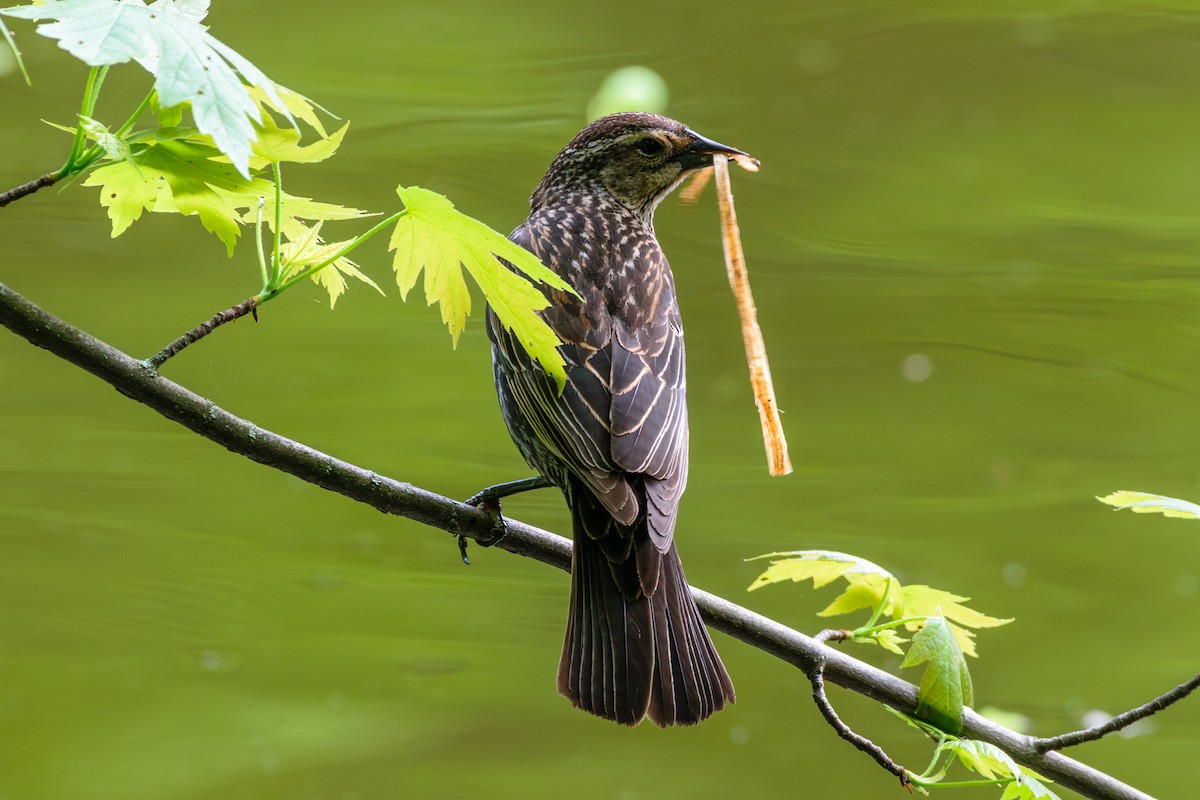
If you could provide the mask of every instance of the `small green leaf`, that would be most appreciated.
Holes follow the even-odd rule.
[[[21,51],[17,48],[11,32],[1,19],[0,21],[0,34],[6,42],[8,48],[11,52],[11,56],[18,67],[27,85],[31,87],[32,83],[30,77],[23,60]]]
[[[269,96],[261,87],[251,85],[248,90],[252,98],[256,103],[282,115],[286,118],[300,119],[308,124],[323,138],[327,137],[328,133],[316,113],[317,108],[329,116],[336,119],[337,117],[308,98],[281,85],[275,84],[275,97]]]
[[[940,615],[926,618],[924,626],[913,636],[910,649],[900,667],[907,667],[928,663],[918,690],[917,716],[927,720],[940,729],[953,734],[961,733],[963,706],[973,703],[973,690],[970,676],[963,653],[948,623]]]
[[[107,127],[96,120],[80,116],[81,125],[88,139],[95,142],[104,151],[108,158],[114,161],[122,161],[129,160],[131,156],[130,146],[122,139],[109,131]]]
[[[864,608],[872,609],[878,607],[883,600],[885,591],[893,594],[896,586],[894,581],[889,585],[889,580],[876,575],[863,575],[845,574],[848,585],[846,589],[827,606],[818,613],[819,616],[832,616],[844,614]],[[889,602],[882,613],[891,613],[891,603]]]
[[[900,645],[909,641],[899,635],[894,628],[885,628],[863,636],[855,636],[849,641],[868,644],[876,644],[897,655],[904,656],[904,650]]]
[[[177,104],[173,106],[163,107],[159,102],[157,93],[152,93],[151,102],[151,110],[157,117],[160,128],[175,128],[181,125],[184,110],[187,105],[186,103]]]
[[[942,744],[942,749],[953,753],[964,767],[979,774],[983,778],[989,780],[1011,779],[1005,787],[1002,797],[1012,800],[1059,800],[1057,795],[1044,786],[1042,777],[1021,767],[1008,753],[996,746],[980,740],[958,739],[950,738]]]
[[[252,144],[253,156],[250,162],[253,167],[258,169],[270,163],[284,162],[307,163],[314,163],[325,160],[335,153],[349,127],[348,123],[332,134],[306,146],[299,145],[301,133],[293,128],[280,128],[269,122],[265,125],[257,127],[257,137]]]
[[[150,179],[134,164],[126,160],[99,167],[89,174],[82,185],[101,187],[100,204],[105,207],[112,224],[112,237],[117,237],[141,216],[143,210],[160,210],[160,201],[174,210],[167,183],[157,175]]]
[[[207,137],[183,129],[157,130],[144,137],[128,160],[104,165],[89,174],[83,185],[101,187],[101,202],[113,223],[113,236],[121,235],[144,211],[198,215],[205,227],[222,239],[231,255],[240,232],[240,225],[254,222],[259,198],[269,198],[265,210],[267,219],[274,224],[274,184],[262,178],[247,179],[235,172]],[[291,239],[301,238],[306,230],[299,220],[331,220],[363,217],[367,212],[285,194],[283,198],[283,232]]]
[[[388,246],[395,251],[394,268],[401,295],[405,298],[424,269],[424,291],[428,304],[438,303],[455,344],[464,327],[471,305],[463,270],[477,283],[502,325],[511,330],[522,346],[556,381],[561,391],[566,379],[563,359],[557,348],[562,343],[536,312],[550,305],[542,291],[496,260],[501,257],[531,279],[565,291],[574,292],[559,276],[545,267],[536,257],[481,222],[459,212],[445,196],[416,186],[396,188],[407,213],[398,220]]]
[[[281,245],[281,260],[285,270],[284,278],[300,274],[311,268],[319,266],[343,250],[352,240],[326,243],[321,239],[320,232],[323,221],[310,228],[298,222],[297,237]],[[383,295],[382,289],[372,280],[360,271],[355,263],[342,256],[311,273],[311,278],[328,292],[331,308],[335,307],[337,301],[346,289],[346,275],[362,281]],[[289,232],[289,240],[294,235]]]
[[[977,655],[974,643],[974,634],[964,628],[978,628],[995,627],[1011,623],[1012,619],[994,618],[962,605],[968,598],[922,585],[900,587],[893,598],[895,618],[941,616],[951,621],[950,627],[963,651],[972,657]],[[908,626],[912,631],[916,626]]]
[[[1179,499],[1155,494],[1131,491],[1118,491],[1102,497],[1096,497],[1099,501],[1114,506],[1117,510],[1129,509],[1136,513],[1160,513],[1170,518],[1200,519],[1200,505]]]
[[[817,550],[803,550],[766,554],[750,560],[769,558],[774,559],[768,569],[758,576],[747,590],[752,591],[767,585],[787,581],[799,582],[811,579],[817,589],[843,576],[856,575],[871,575],[881,577],[880,587],[891,577],[886,570],[870,562],[852,555],[833,551]]]

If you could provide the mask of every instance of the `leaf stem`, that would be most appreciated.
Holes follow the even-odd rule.
[[[0,35],[2,35],[12,53],[16,63],[23,76],[27,86],[32,86],[32,82],[29,74],[23,61],[22,54],[16,45],[11,32],[4,23],[0,20]]]
[[[1004,785],[1010,784],[1018,780],[1015,778],[1005,778],[983,779],[941,782],[942,781],[926,781],[917,776],[911,776],[911,780],[914,785],[926,788],[953,788]]]
[[[272,265],[270,279],[271,287],[275,287],[283,276],[283,267],[281,258],[282,186],[281,168],[279,161],[273,161],[272,165],[275,182],[275,197]],[[280,289],[273,293],[278,294]],[[264,297],[264,301],[270,297]]]
[[[264,198],[260,196],[258,199],[255,224],[255,236],[257,255],[262,281],[262,286],[260,294],[268,292],[270,276],[266,262],[263,245],[262,228],[263,210],[265,202]]]
[[[917,616],[898,619],[871,627],[865,627],[857,629],[851,632],[850,638],[861,638],[889,628],[894,628],[914,622],[924,622],[930,618],[926,616]]]
[[[262,301],[266,302],[302,280],[310,277],[315,273],[344,257],[384,229],[406,215],[408,210],[404,209],[386,218],[366,232],[357,237],[336,253],[320,263],[303,271],[289,278],[281,284],[262,293]]]
[[[939,732],[939,739],[934,751],[931,761],[925,770],[919,776],[913,775],[914,779],[924,779],[934,774],[939,762],[947,755],[947,751],[943,749],[947,736],[945,733]]]
[[[868,628],[875,625],[877,621],[882,614],[890,597],[890,593],[893,583],[893,579],[890,575],[886,578],[885,587],[880,600],[876,607],[871,617],[862,628]]]
[[[81,118],[92,117],[100,89],[108,70],[108,65],[91,68],[88,76],[80,113]],[[57,178],[62,179],[78,171],[79,160],[84,151],[86,135],[81,121],[76,128],[75,136],[67,160],[58,173]]]
[[[153,88],[144,98],[121,127],[115,133],[116,136],[123,137],[133,126],[141,115],[149,105],[155,95]]]

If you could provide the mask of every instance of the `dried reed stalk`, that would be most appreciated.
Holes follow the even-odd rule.
[[[793,471],[780,418],[764,342],[757,320],[757,312],[752,296],[731,191],[727,157],[717,154],[713,158],[722,229],[722,237],[729,279],[737,304],[755,401],[758,408],[770,473],[773,477],[787,475]],[[756,171],[759,162],[746,156],[739,156],[734,159],[744,168]]]

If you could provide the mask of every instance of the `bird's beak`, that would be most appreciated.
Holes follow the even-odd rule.
[[[707,138],[689,129],[686,133],[693,139],[678,157],[678,159],[685,170],[697,169],[712,165],[712,155],[717,154],[748,156],[745,152]]]

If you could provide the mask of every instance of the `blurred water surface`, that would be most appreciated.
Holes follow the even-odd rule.
[[[1017,622],[983,634],[973,671],[979,703],[1024,713],[1046,735],[1078,726],[1082,713],[1131,707],[1191,676],[1200,662],[1197,524],[1107,511],[1092,496],[1125,487],[1200,499],[1200,287],[1195,278],[1200,250],[1200,17],[1192,2],[760,3],[737,10],[704,0],[676,9],[623,1],[590,6],[452,1],[420,6],[365,0],[344,16],[312,0],[214,2],[212,30],[274,77],[352,122],[336,159],[289,172],[288,191],[380,211],[396,209],[395,184],[423,184],[504,231],[524,218],[527,196],[556,150],[584,124],[586,103],[612,69],[647,64],[668,81],[671,116],[763,159],[762,173],[734,177],[743,234],[797,474],[767,478],[712,202],[662,208],[656,226],[676,270],[690,356],[692,468],[678,528],[691,580],[811,632],[832,593],[791,586],[745,595],[759,552],[810,547],[849,551],[891,568],[904,579],[970,595],[979,609]],[[894,781],[825,728],[793,669],[717,635],[740,696],[737,705],[693,730],[618,729],[574,711],[552,689],[566,607],[566,576],[500,552],[478,551],[465,569],[449,536],[351,504],[214,448],[14,336],[0,338],[0,798],[527,798],[885,797]],[[527,473],[498,418],[479,313],[453,352],[433,311],[354,287],[331,314],[315,287],[302,287],[176,358],[165,373],[236,413],[340,457],[454,497]],[[140,357],[256,290],[253,253],[244,246],[231,263],[195,220],[154,216],[113,241],[93,189],[44,191],[0,212],[0,279],[62,317]],[[60,164],[68,139],[37,121],[73,119],[85,69],[20,27],[35,86],[0,78],[0,185],[16,185]],[[1159,797],[1184,797],[1200,777],[1200,710],[1186,703],[1153,720],[1150,735],[1093,744],[1074,754]],[[917,767],[926,748],[872,704],[835,692],[846,719]],[[98,113],[117,124],[147,85],[131,67],[115,71]],[[543,491],[507,503],[511,515],[560,531],[568,523],[560,499]],[[386,286],[388,258],[381,243],[355,255]],[[862,647],[856,654],[893,668],[895,661]]]

